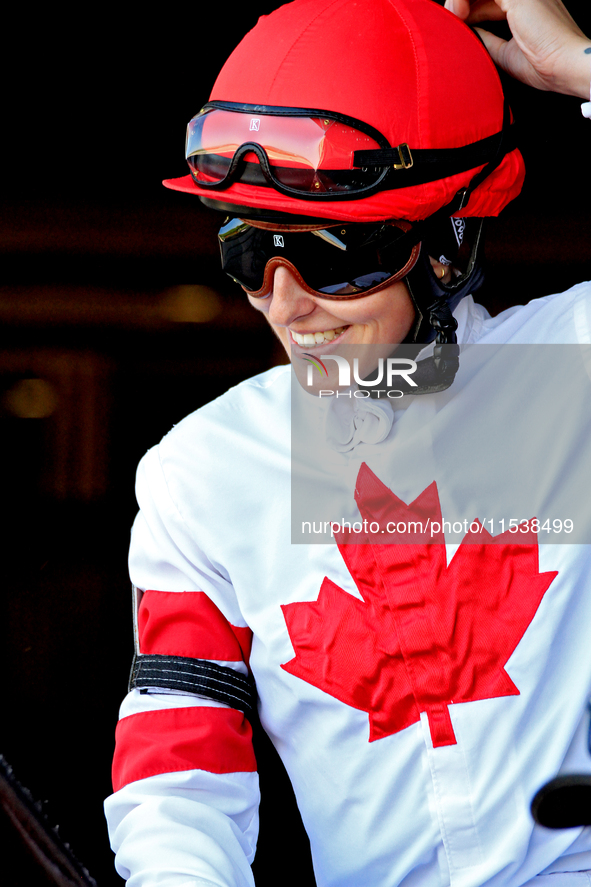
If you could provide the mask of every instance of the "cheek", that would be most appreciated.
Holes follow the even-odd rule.
[[[383,292],[383,301],[382,305],[383,311],[381,324],[383,332],[389,335],[392,342],[397,343],[403,340],[411,330],[415,319],[415,309],[407,287],[403,282],[397,282]]]
[[[374,342],[397,344],[404,339],[412,328],[415,318],[415,309],[406,285],[402,282],[397,282],[386,289],[370,296],[353,300],[347,303],[342,303],[340,311],[342,322],[351,325],[355,325],[366,330],[366,335]]]
[[[398,343],[404,340],[411,331],[415,322],[415,309],[409,299],[408,305],[401,306],[401,310],[398,311],[396,315],[392,317],[388,325],[387,333],[389,334],[391,342]]]
[[[270,320],[268,314],[271,300],[270,297],[264,298],[254,298],[247,294],[249,302],[253,309],[263,314],[270,327],[281,343],[289,357],[291,357],[291,342],[288,330],[284,327],[280,327],[273,324]]]

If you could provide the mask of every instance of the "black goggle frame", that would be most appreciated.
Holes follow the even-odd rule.
[[[192,167],[191,155],[187,157],[192,178],[200,188],[214,191],[227,190],[234,182],[273,188],[284,195],[310,201],[333,201],[359,199],[383,190],[394,190],[442,179],[486,164],[463,191],[471,192],[500,162],[505,155],[516,147],[514,125],[510,123],[510,109],[505,100],[502,131],[472,143],[455,148],[437,149],[415,149],[404,143],[394,146],[374,127],[362,121],[336,112],[316,109],[258,105],[219,101],[207,102],[199,113],[216,109],[247,114],[267,115],[277,117],[324,118],[338,122],[364,133],[380,145],[380,149],[353,151],[352,169],[340,171],[346,176],[356,173],[360,180],[358,184],[344,185],[345,190],[312,192],[306,188],[293,187],[278,179],[265,149],[255,141],[244,142],[236,150],[222,178],[214,182],[203,181]],[[247,154],[255,154],[259,163],[246,161]],[[372,179],[363,183],[363,177]],[[450,215],[462,206],[451,210]]]
[[[403,221],[389,223],[340,225],[322,228],[318,225],[283,226],[279,231],[276,225],[233,218],[227,221],[219,233],[222,269],[251,296],[263,299],[272,291],[274,270],[279,266],[287,267],[304,290],[312,295],[329,300],[355,299],[378,292],[406,276],[417,261],[421,244],[407,242],[406,234],[411,231],[410,223]]]

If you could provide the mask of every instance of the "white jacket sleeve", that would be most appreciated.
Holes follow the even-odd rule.
[[[211,698],[164,686],[145,687],[131,690],[121,706],[113,768],[114,793],[104,803],[117,872],[133,887],[183,887],[196,884],[220,887],[253,887],[251,868],[257,841],[259,791],[250,724],[243,711]],[[170,496],[155,447],[143,460],[138,471],[137,495],[141,507],[132,532],[130,567],[132,581],[139,590],[136,624],[136,653],[159,661],[209,664],[246,676],[251,633],[240,614],[232,586],[198,549]]]

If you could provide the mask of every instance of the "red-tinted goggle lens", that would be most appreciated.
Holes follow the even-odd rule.
[[[373,187],[384,174],[383,168],[361,169],[352,167],[354,151],[375,150],[388,144],[382,137],[379,141],[354,126],[333,118],[290,114],[285,116],[213,108],[205,108],[189,122],[187,131],[186,156],[194,181],[204,187],[216,187],[230,179],[258,185],[276,185],[304,194],[342,193],[360,191]]]

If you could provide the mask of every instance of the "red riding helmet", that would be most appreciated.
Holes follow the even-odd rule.
[[[495,216],[521,191],[525,167],[514,142],[509,112],[495,66],[476,33],[433,0],[294,0],[261,19],[236,48],[218,76],[208,103],[188,126],[187,155],[191,175],[165,181],[166,187],[198,195],[209,206],[239,212],[239,207],[346,221],[370,222],[388,219],[424,220],[443,207],[446,215]]]

